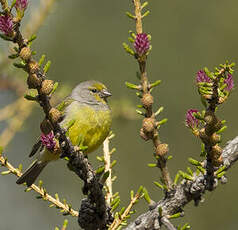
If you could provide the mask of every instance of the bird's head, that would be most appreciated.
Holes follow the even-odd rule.
[[[71,97],[72,97],[72,99],[82,102],[90,104],[99,104],[104,103],[102,104],[107,104],[107,98],[112,95],[111,94],[108,90],[105,85],[100,82],[92,80],[90,81],[86,81],[79,84],[73,89]]]

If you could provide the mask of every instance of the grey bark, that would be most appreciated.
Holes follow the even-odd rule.
[[[183,212],[183,207],[193,200],[196,206],[201,199],[202,195],[211,187],[207,183],[206,176],[201,173],[198,176],[194,175],[194,181],[184,180],[170,193],[166,194],[165,198],[157,202],[154,209],[146,212],[136,218],[136,220],[129,224],[130,225],[124,229],[129,230],[145,230],[160,229],[162,224],[166,225],[167,229],[173,229],[167,221],[163,221],[163,217],[159,217],[158,208],[161,207],[163,216],[167,216],[175,214],[179,212]],[[225,169],[227,170],[237,161],[238,157],[238,136],[232,140],[228,142],[222,153],[223,163],[220,167],[224,165],[228,168]],[[224,176],[220,179],[222,183],[226,183],[226,177]],[[217,178],[214,185],[213,189],[217,188],[218,182]]]

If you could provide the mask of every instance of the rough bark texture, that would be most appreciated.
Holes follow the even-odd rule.
[[[206,191],[210,187],[206,183],[205,174],[204,176],[201,172],[198,176],[194,176],[194,181],[183,180],[175,189],[175,190],[170,193],[163,199],[156,203],[155,208],[146,212],[141,215],[126,228],[126,230],[143,230],[156,229],[160,229],[163,222],[159,216],[158,208],[161,207],[162,209],[162,215],[165,216],[172,215],[179,212],[182,212],[184,206],[190,202],[190,201],[194,200],[196,206],[201,199],[201,197]],[[231,167],[233,163],[235,163],[238,158],[238,136],[232,140],[228,142],[227,146],[224,149],[222,155],[223,161],[223,165],[227,166],[226,171]],[[226,182],[225,177],[221,178],[221,182]],[[218,179],[215,184],[214,190],[218,184]]]

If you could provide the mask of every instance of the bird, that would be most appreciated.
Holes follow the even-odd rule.
[[[103,142],[109,134],[112,122],[112,113],[107,101],[107,98],[112,95],[104,84],[98,81],[92,80],[79,83],[72,91],[71,94],[55,107],[62,113],[62,119],[59,124],[63,128],[67,130],[66,134],[74,146],[82,147],[82,150],[85,156],[98,148]],[[41,134],[39,140],[35,145],[37,149],[41,148],[39,155],[35,161],[31,165],[18,179],[15,183],[20,184],[26,183],[28,187],[32,185],[45,167],[49,162],[54,161],[60,158],[60,147],[56,152],[54,149],[58,142],[54,135],[52,130],[48,135]],[[34,155],[36,151],[30,153],[30,157]]]

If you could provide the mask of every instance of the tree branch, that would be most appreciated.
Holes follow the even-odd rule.
[[[64,214],[68,214],[74,216],[78,216],[78,212],[72,209],[66,202],[62,203],[59,199],[57,195],[56,194],[56,198],[50,196],[42,186],[37,186],[34,184],[27,189],[25,190],[28,191],[33,190],[39,194],[40,196],[41,199],[42,197],[45,201],[46,200],[53,204],[49,206],[52,207],[54,206],[60,209],[61,209]],[[4,156],[3,157],[0,149],[0,164],[8,169],[8,171],[3,172],[0,174],[5,175],[11,173],[19,177],[22,175],[21,171],[19,168],[15,168],[14,166],[10,164]]]
[[[182,180],[182,181],[169,196],[159,201],[154,209],[146,212],[141,215],[126,228],[126,230],[131,230],[154,229],[154,226],[157,221],[159,217],[158,208],[161,207],[163,211],[163,215],[172,215],[182,211],[183,207],[187,205],[190,201],[194,200],[195,204],[198,204],[201,199],[201,197],[206,191],[208,187],[206,184],[206,177],[201,173],[198,175],[194,175],[193,181],[186,180]],[[223,164],[221,167],[226,166],[227,171],[238,159],[238,136],[233,139],[233,140],[229,141],[224,149],[222,154]],[[225,178],[221,178],[221,182],[226,182]]]

